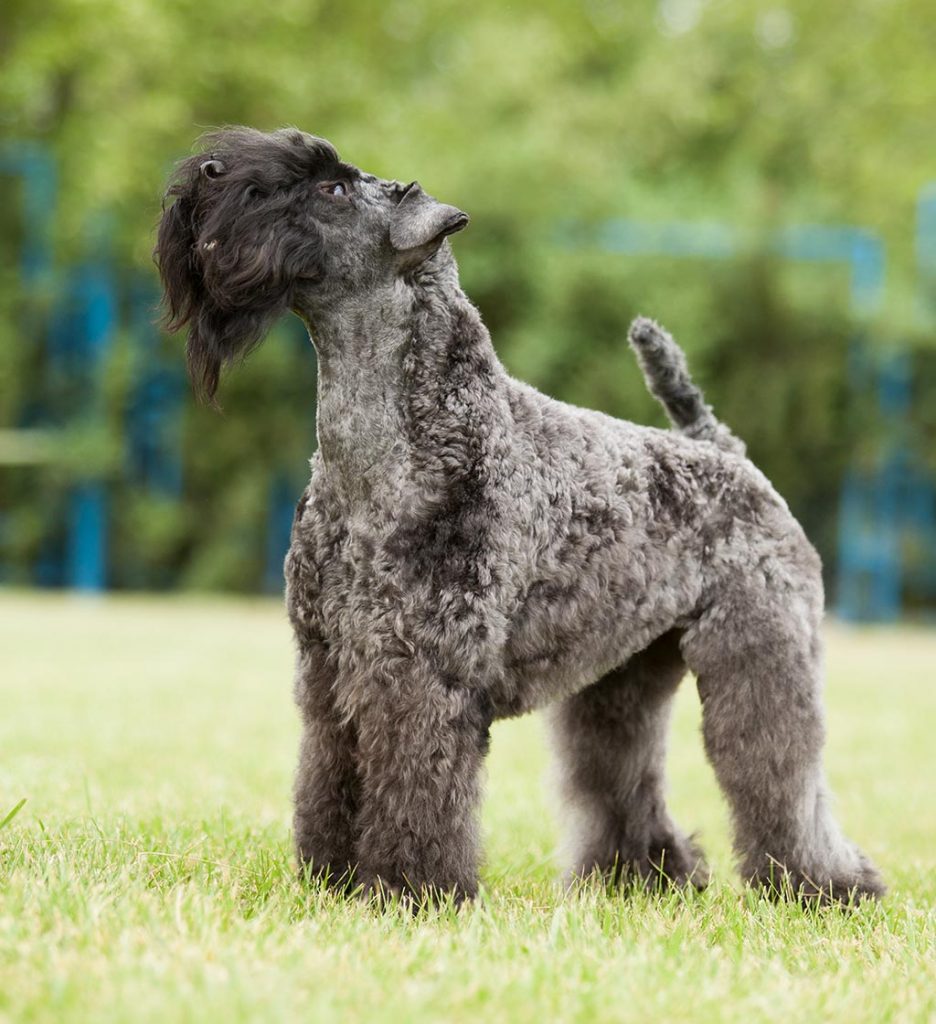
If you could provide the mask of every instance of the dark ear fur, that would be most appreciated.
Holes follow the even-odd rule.
[[[398,252],[407,252],[438,246],[444,237],[463,229],[468,223],[468,215],[453,206],[441,203],[427,194],[417,185],[405,194],[395,212],[390,229],[390,242]]]
[[[195,394],[213,404],[223,365],[243,356],[260,343],[274,321],[289,308],[295,275],[307,271],[310,261],[319,256],[319,240],[313,231],[291,234],[282,215],[288,200],[262,201],[245,206],[244,191],[236,182],[230,187],[223,179],[224,165],[212,161],[210,169],[219,173],[207,173],[203,155],[183,162],[167,195],[159,228],[155,255],[165,292],[164,326],[175,332],[188,325],[187,363]]]

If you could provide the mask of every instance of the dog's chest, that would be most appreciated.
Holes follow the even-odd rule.
[[[366,514],[351,514],[321,499],[309,502],[298,514],[286,567],[288,608],[298,639],[321,639],[337,647],[375,653],[382,647],[429,651],[447,674],[474,660],[481,647],[502,646],[503,627],[500,562],[491,545],[483,543],[480,528],[469,529],[469,522],[456,509],[439,508],[432,515],[406,513],[406,503],[388,511],[369,509]]]

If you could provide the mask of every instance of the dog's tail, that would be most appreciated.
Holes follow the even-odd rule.
[[[703,393],[692,381],[683,351],[672,337],[657,323],[645,317],[637,317],[630,326],[629,341],[636,354],[650,392],[662,405],[674,427],[687,436],[696,439],[709,441],[728,451],[745,454],[745,444],[715,417],[710,406],[705,403]]]

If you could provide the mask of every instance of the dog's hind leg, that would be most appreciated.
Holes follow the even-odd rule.
[[[815,585],[772,588],[769,581],[783,569],[751,575],[744,583],[725,587],[701,618],[684,632],[682,647],[688,665],[696,673],[703,706],[703,734],[707,754],[731,807],[735,831],[735,848],[745,880],[775,893],[822,900],[881,895],[884,886],[870,861],[842,834],[832,815],[821,766],[824,726],[820,688],[821,648],[819,635],[821,588],[816,577]]]
[[[335,672],[328,664],[323,644],[310,644],[300,653],[294,694],[304,722],[294,789],[294,838],[298,859],[302,870],[332,886],[343,888],[354,881],[354,856],[356,820],[359,788],[356,761],[356,739],[353,728],[340,719],[334,706],[330,690]]]
[[[550,719],[561,776],[561,792],[570,823],[570,878],[582,877],[596,871],[615,881],[635,881],[650,885],[689,882],[701,889],[708,881],[708,872],[700,850],[675,826],[666,809],[664,795],[664,758],[672,698],[685,670],[679,647],[679,631],[671,631],[592,686],[550,709]]]

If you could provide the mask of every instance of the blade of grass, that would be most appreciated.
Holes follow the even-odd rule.
[[[6,815],[0,822],[0,831],[13,820],[27,802],[27,798],[22,798]]]

